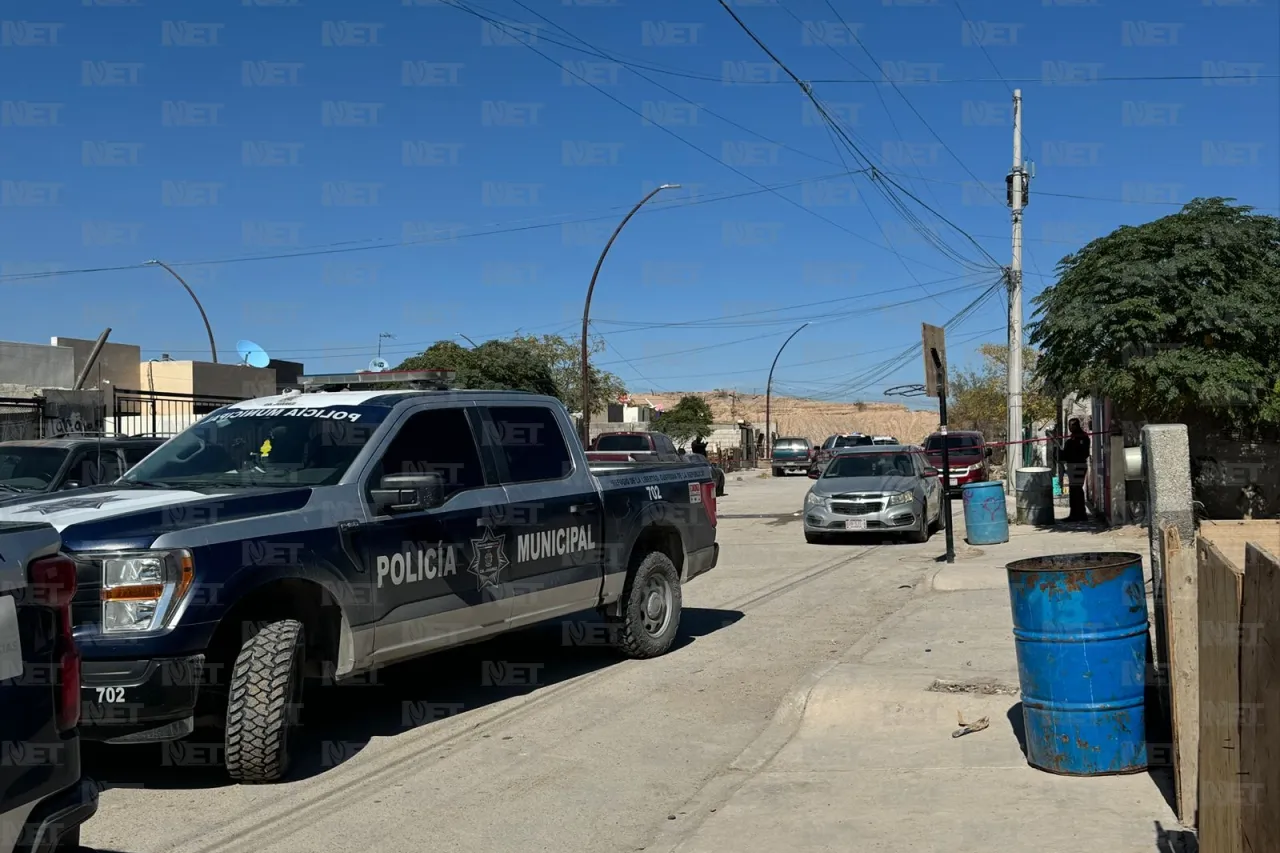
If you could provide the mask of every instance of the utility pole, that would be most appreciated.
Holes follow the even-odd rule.
[[[1007,179],[1007,202],[1012,211],[1012,249],[1011,264],[1006,273],[1009,301],[1007,376],[1007,417],[1006,476],[1010,493],[1016,488],[1016,470],[1020,465],[1023,431],[1023,404],[1022,326],[1023,322],[1022,291],[1022,211],[1029,188],[1029,180],[1023,168],[1021,143],[1022,139],[1021,89],[1013,91],[1013,156],[1012,169]]]
[[[933,367],[939,403],[940,432],[942,440],[942,468],[940,480],[940,487],[942,491],[942,513],[945,519],[945,539],[946,547],[945,560],[949,565],[955,562],[955,551],[951,497],[948,423],[947,402],[947,377],[942,355],[937,348],[931,348],[926,354]]]

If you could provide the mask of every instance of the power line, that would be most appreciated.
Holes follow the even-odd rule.
[[[624,109],[641,118],[646,118],[640,111],[570,68],[564,67],[552,57],[528,42],[521,42],[522,45],[547,61],[555,65]],[[779,193],[775,193],[779,198],[809,215],[865,243],[892,254],[899,254],[892,249],[884,246],[792,199]],[[753,177],[728,163],[667,127],[656,123],[655,128],[721,166],[759,186],[765,186]],[[483,20],[492,20],[457,0],[450,0],[449,6]],[[943,272],[949,272],[917,260],[915,263]]]
[[[1145,75],[1119,76],[1097,75],[1089,77],[1086,82],[1192,81],[1224,80],[1245,79],[1251,80],[1280,78],[1280,74],[1202,75]],[[998,83],[1006,85],[1013,83],[1024,85],[1038,84],[1053,85],[1042,77],[1007,78],[1003,77],[940,78],[930,80],[927,85],[970,84],[980,83],[985,84]],[[892,81],[868,79],[815,79],[806,81],[811,84],[858,84],[887,85]]]
[[[925,301],[919,297],[880,305],[852,309],[847,311],[817,315],[810,319],[811,325],[820,325],[839,321],[855,314],[874,313]],[[764,334],[687,349],[636,358],[636,361],[649,360],[715,349],[740,343],[777,337],[786,332],[772,332]],[[937,294],[942,295],[960,292],[983,286],[983,284],[972,284]],[[806,318],[802,317],[794,317],[778,323],[790,323]],[[600,365],[618,363],[616,362],[605,362]]]
[[[937,132],[910,100],[895,81],[890,80],[893,89],[934,138],[965,172],[982,186],[987,187],[955,152]],[[882,67],[879,62],[861,40],[853,29],[846,23],[830,0],[824,0],[826,5],[850,34],[857,45],[878,68]]]
[[[741,324],[715,322],[715,318],[684,321],[668,321],[660,323],[652,323],[647,321],[601,320],[592,322],[598,322],[637,327],[633,329],[624,329],[610,333],[615,335],[631,331],[643,331],[659,328],[721,328],[742,325],[758,325],[750,322]],[[885,291],[859,294],[790,305],[783,308],[767,309],[719,316],[720,320],[776,313],[810,307],[829,307],[835,304],[871,298]],[[977,272],[931,281],[927,284],[940,284],[975,277]],[[798,320],[815,319],[814,317],[797,316],[780,318],[767,324],[791,324]],[[940,295],[964,291],[980,284],[970,284],[944,292]],[[816,318],[835,316],[829,312],[825,312]]]
[[[699,110],[723,122],[776,146],[828,165],[839,166],[844,164],[824,158],[764,135],[734,120],[720,114],[701,104],[696,104]],[[521,0],[510,0],[516,5],[593,51],[600,51],[595,45],[571,32],[567,28],[527,5]],[[627,66],[629,71],[654,86],[680,99],[687,104],[695,104],[683,94],[666,86],[638,71],[633,67]],[[472,2],[472,7],[484,9]],[[608,56],[602,52],[594,55]]]
[[[836,123],[820,100],[814,93],[811,84],[804,81],[781,60],[752,30],[733,10],[725,0],[718,0],[720,5],[751,40],[793,81],[810,100],[826,123],[841,137],[855,156],[874,170],[874,164],[858,147],[841,126]],[[939,237],[919,227],[919,221],[893,193],[880,186],[878,171],[873,171],[871,177],[873,186],[879,188],[886,199],[938,249],[951,257],[954,251],[943,245]],[[960,229],[920,200],[912,196],[916,203],[953,227]],[[1001,265],[985,249],[969,238],[989,258],[994,262],[998,269]]]
[[[1185,206],[1186,202],[1151,200],[1153,201],[1139,201],[1130,199],[1074,193],[1066,193],[1037,190],[1035,195],[1124,204],[1137,206],[1150,205],[1161,205],[1181,208]],[[967,186],[969,182],[922,176],[920,180],[931,183],[946,184],[956,186]],[[1280,210],[1280,207],[1270,206],[1247,205],[1258,210]],[[884,173],[906,178],[912,176],[891,172]]]
[[[221,258],[169,262],[174,267],[206,266],[318,256],[351,252],[401,248],[408,246],[437,244],[449,241],[499,235],[614,219],[623,206],[618,206],[598,215],[562,219],[572,214],[553,214],[558,221],[500,227],[469,233],[448,234],[447,239],[433,237],[406,241],[383,237],[341,241],[281,253],[233,256]],[[827,175],[770,185],[754,182],[761,188],[675,201],[659,202],[646,206],[644,213],[689,207],[763,194],[806,184],[846,177],[849,173],[839,172]],[[77,268],[0,276],[0,282],[33,280],[74,275],[147,269],[147,264],[140,263],[117,266]],[[513,222],[531,222],[530,218]]]
[[[846,383],[842,388],[823,394],[823,396],[856,394],[881,381],[903,366],[922,350],[922,342],[917,342],[897,356],[873,366]],[[1004,284],[1004,280],[998,280],[944,324],[944,329],[950,330],[962,323],[970,316]]]
[[[628,359],[602,336],[606,346],[623,360],[627,365],[632,367],[638,377],[642,380],[651,384],[651,390],[655,389],[659,391],[667,391],[651,379],[647,377]]]

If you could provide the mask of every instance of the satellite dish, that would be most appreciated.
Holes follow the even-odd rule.
[[[257,368],[264,368],[268,366],[270,359],[266,352],[254,342],[246,340],[242,340],[237,343],[237,351],[241,364]]]
[[[379,373],[388,369],[390,365],[385,359],[380,358],[376,358],[369,363],[368,368],[369,372]]]

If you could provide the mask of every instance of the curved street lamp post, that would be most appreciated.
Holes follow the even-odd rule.
[[[617,226],[601,252],[591,278],[584,304],[581,343],[581,358],[582,408],[581,435],[584,448],[589,445],[590,401],[590,389],[588,335],[591,302],[598,275],[607,254],[623,228],[645,203],[663,190],[679,188],[680,184],[662,184],[651,191],[638,202],[626,215]]]
[[[210,345],[212,362],[216,364],[218,361],[215,341],[211,326],[206,313],[198,298],[190,286],[170,266],[159,260],[153,260],[145,261],[146,265],[158,266],[164,269],[182,285],[194,302],[199,311],[205,326]]]
[[[787,345],[799,332],[810,324],[806,322],[795,330],[783,343],[776,354],[770,369],[766,389],[766,412],[765,437],[766,451],[769,455],[770,465],[772,461],[772,439],[770,426],[771,414],[771,386],[774,369],[780,356]]]

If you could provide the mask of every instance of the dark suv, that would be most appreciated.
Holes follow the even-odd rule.
[[[45,439],[0,442],[0,502],[18,496],[52,492],[113,482],[166,441],[166,437],[96,437],[88,434]]]
[[[849,447],[872,446],[874,441],[872,436],[859,433],[851,433],[849,434],[837,434],[828,437],[816,452],[808,470],[808,477],[812,479],[818,479],[825,470],[836,450]]]

